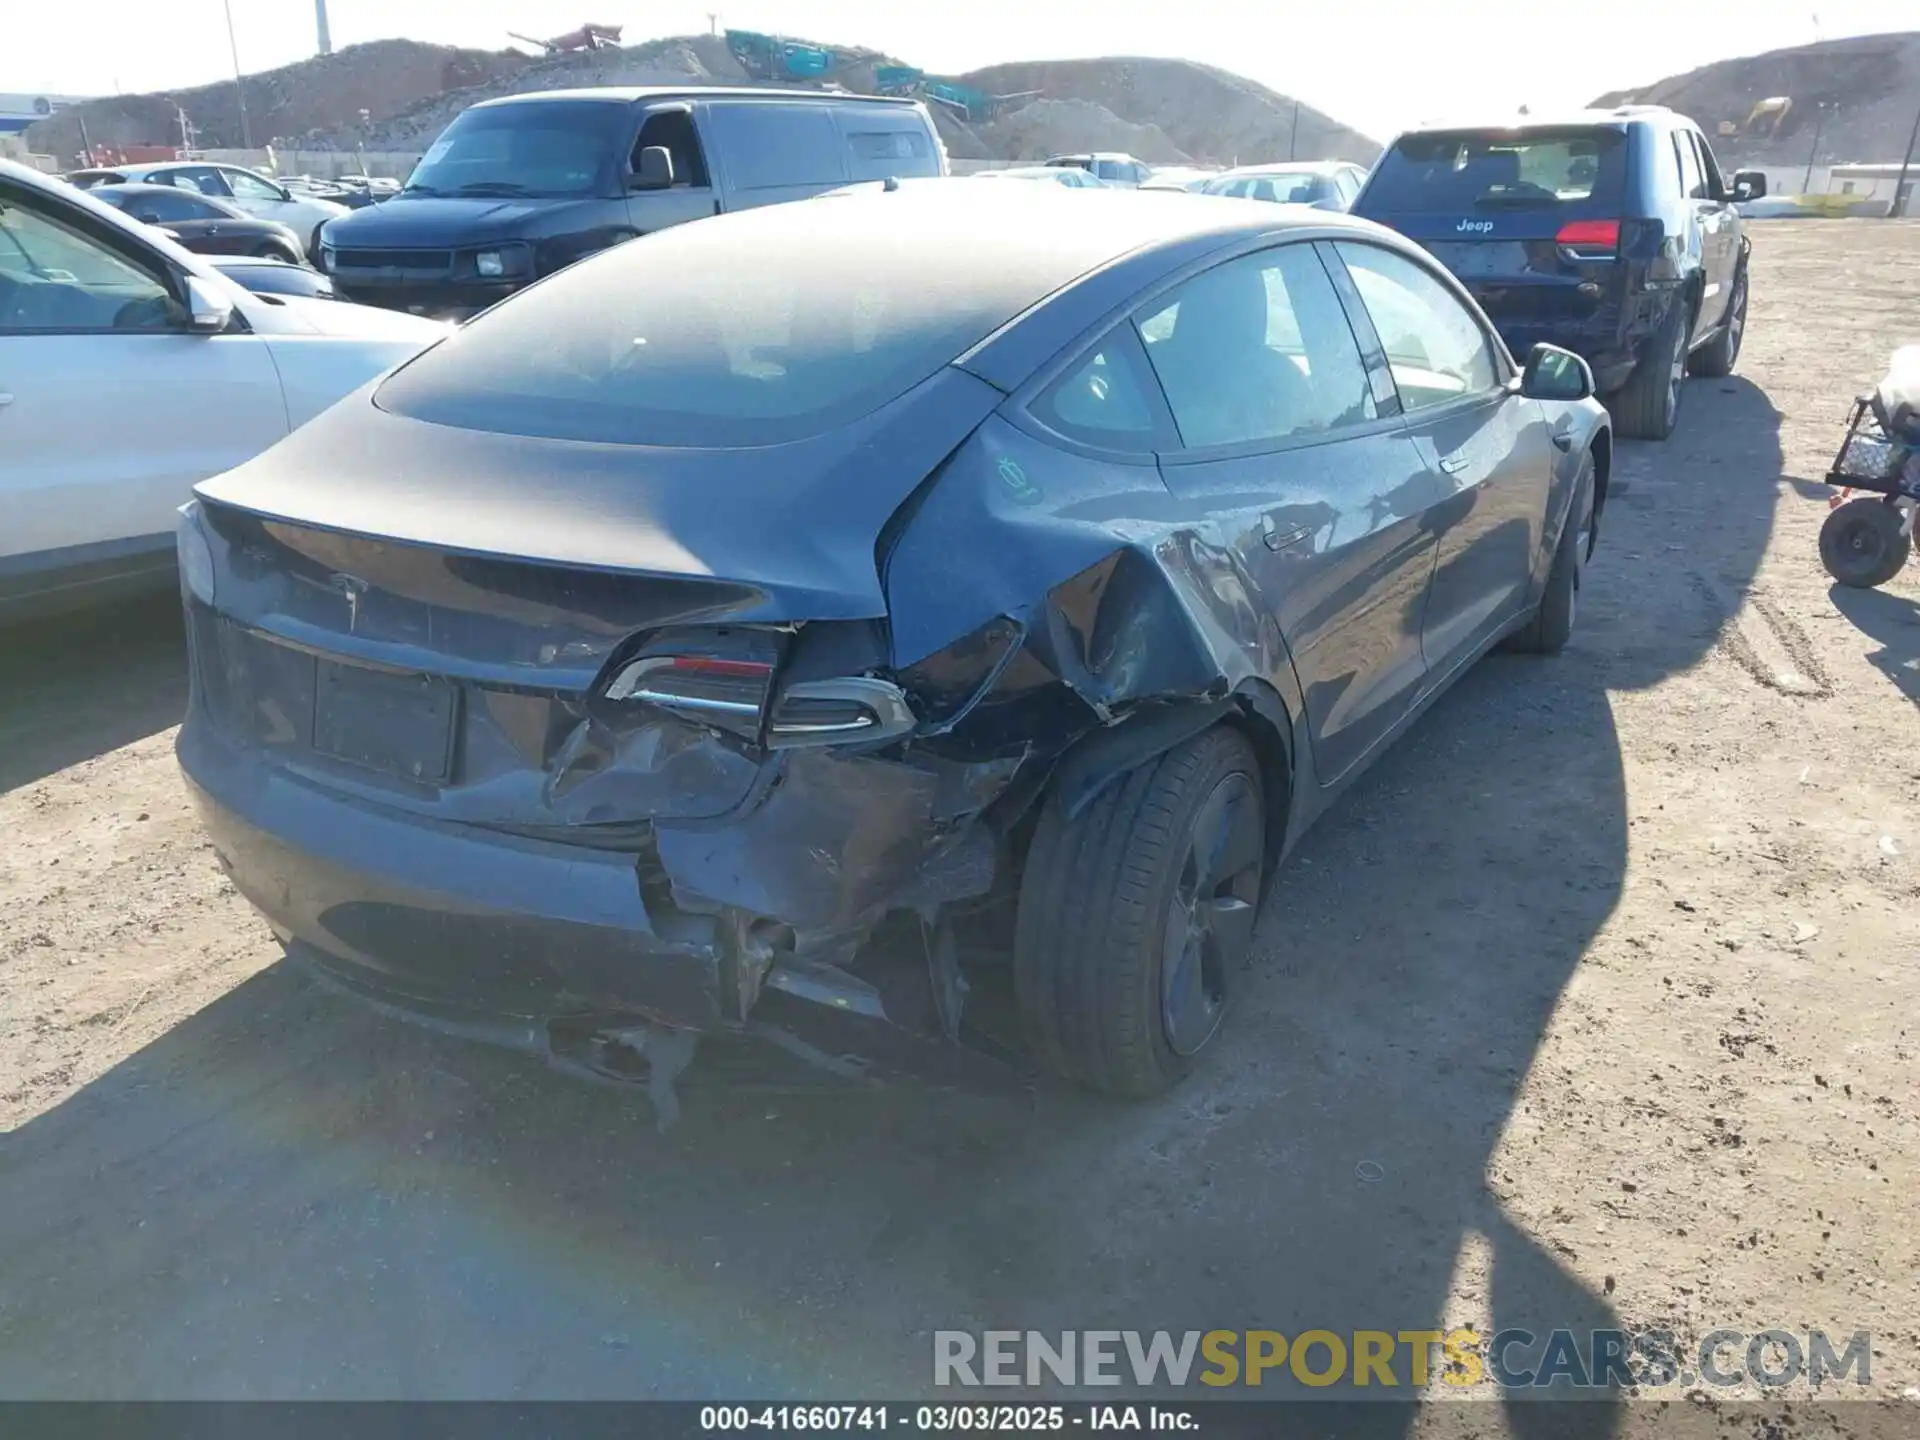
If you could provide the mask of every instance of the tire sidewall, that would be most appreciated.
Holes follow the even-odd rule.
[[[1244,774],[1252,785],[1256,806],[1264,817],[1265,794],[1257,760],[1249,743],[1232,727],[1217,726],[1191,742],[1215,747],[1213,756],[1188,789],[1176,817],[1176,833],[1182,838],[1165,852],[1153,892],[1152,913],[1156,922],[1153,933],[1163,938],[1153,963],[1143,967],[1139,980],[1147,992],[1140,998],[1153,1030],[1152,1052],[1159,1072],[1171,1082],[1190,1072],[1214,1047],[1233,1010],[1236,985],[1232,976],[1223,976],[1221,1014],[1211,1036],[1190,1055],[1179,1055],[1168,1042],[1162,1001],[1168,958],[1164,937],[1187,852],[1192,845],[1192,825],[1216,788],[1235,773]]]

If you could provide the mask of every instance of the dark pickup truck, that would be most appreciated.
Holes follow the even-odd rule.
[[[1748,307],[1748,245],[1735,203],[1765,194],[1764,174],[1744,171],[1725,181],[1704,135],[1688,118],[1661,107],[1630,106],[1491,126],[1424,128],[1399,135],[1377,164],[1351,210],[1415,238],[1463,281],[1517,355],[1544,341],[1585,356],[1622,435],[1664,440],[1675,427],[1685,374],[1729,374],[1738,355]]]

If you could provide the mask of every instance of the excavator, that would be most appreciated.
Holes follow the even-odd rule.
[[[548,56],[565,53],[597,50],[618,46],[623,32],[624,26],[587,23],[577,29],[552,38],[541,40],[509,32],[510,38],[539,48]]]

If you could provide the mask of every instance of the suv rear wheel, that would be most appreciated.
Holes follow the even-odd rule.
[[[1628,438],[1662,440],[1669,438],[1676,426],[1682,385],[1687,370],[1687,339],[1691,329],[1692,303],[1678,300],[1672,303],[1627,384],[1612,397],[1610,403],[1619,432]]]
[[[1723,377],[1732,373],[1738,358],[1744,333],[1748,303],[1748,287],[1747,268],[1743,261],[1736,274],[1727,311],[1727,319],[1713,341],[1693,356],[1689,368],[1691,374],[1706,377]]]
[[[1037,1052],[1055,1070],[1096,1090],[1137,1098],[1161,1093],[1179,1080],[1220,1030],[1231,986],[1250,952],[1263,872],[1266,818],[1260,767],[1249,741],[1235,729],[1218,725],[1113,781],[1071,818],[1051,796],[1040,816],[1021,883],[1014,956],[1018,1008]]]

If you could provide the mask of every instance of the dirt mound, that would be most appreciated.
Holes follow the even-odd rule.
[[[1594,104],[1648,103],[1665,105],[1691,116],[1711,137],[1722,165],[1786,165],[1816,163],[1899,161],[1920,106],[1920,31],[1830,41],[1715,63],[1644,87],[1601,95]],[[1794,103],[1776,128],[1746,123],[1758,103],[1784,95]],[[1732,135],[1721,133],[1723,123],[1736,127]]]
[[[1071,150],[1123,150],[1153,162],[1251,162],[1291,157],[1372,160],[1377,143],[1323,114],[1242,77],[1191,62],[1143,57],[1001,65],[958,78],[963,85],[1008,98],[990,121],[963,121],[943,106],[932,105],[951,158],[1027,160]],[[250,139],[312,149],[417,152],[468,105],[502,95],[581,87],[750,83],[722,36],[696,35],[542,58],[446,48],[396,40],[361,45],[246,79]],[[230,84],[99,101],[69,109],[29,131],[30,144],[67,158],[79,152],[82,120],[95,144],[178,143],[177,106],[185,109],[204,148],[234,148],[243,143],[234,86]],[[832,83],[860,94],[876,90],[878,68],[898,61],[863,47],[833,46]]]
[[[1129,123],[1099,104],[1085,99],[1038,99],[991,121],[978,132],[991,157],[1015,160],[1042,160],[1053,154],[1084,150],[1125,152],[1152,163],[1182,163],[1194,158],[1179,149],[1158,126]]]
[[[1077,112],[1089,127],[1089,133],[1061,132],[1058,149],[1130,149],[1129,144],[1107,143],[1100,136],[1102,112],[1129,127],[1143,127],[1163,138],[1172,152],[1163,156],[1137,150],[1142,159],[1182,159],[1223,164],[1334,157],[1369,164],[1379,152],[1379,143],[1318,111],[1242,76],[1183,59],[1119,58],[1007,64],[985,68],[963,77],[963,82],[998,96],[1037,92],[1049,102],[1086,101],[1092,108]],[[1016,111],[995,120],[989,130],[1004,126],[1017,132]],[[1135,140],[1132,144],[1151,144],[1150,137]]]
[[[533,63],[518,53],[469,50],[402,40],[382,40],[348,47],[336,53],[245,77],[246,134],[255,146],[324,128],[356,126],[363,109],[375,126],[426,99],[508,78]],[[81,124],[95,145],[179,143],[178,110],[184,109],[204,148],[235,148],[244,144],[235,85],[231,81],[184,90],[103,99],[67,108],[28,130],[29,146],[70,163],[82,148]]]

